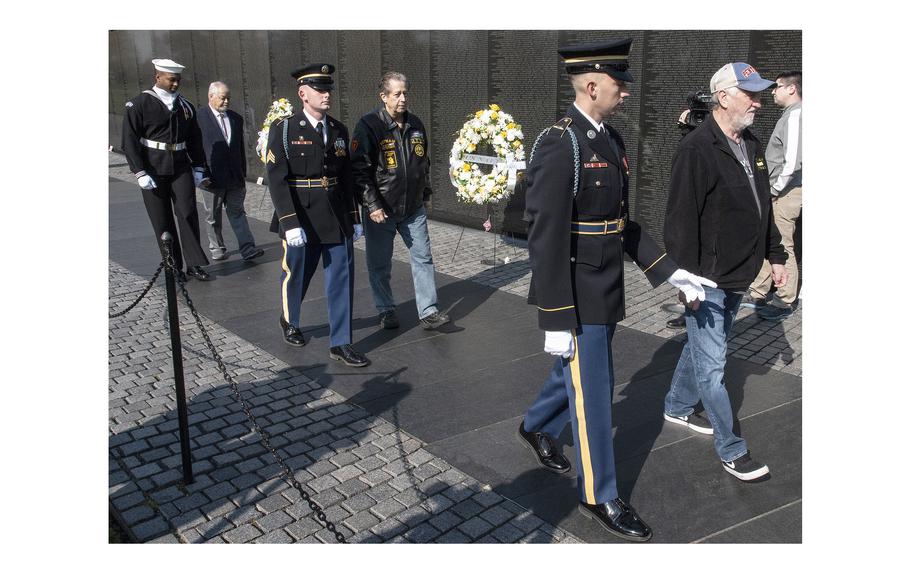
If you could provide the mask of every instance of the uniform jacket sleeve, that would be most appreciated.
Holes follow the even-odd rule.
[[[131,172],[135,174],[137,178],[145,174],[145,167],[142,156],[141,147],[139,140],[143,136],[141,111],[138,104],[132,103],[127,106],[124,114],[121,145],[128,162]]]
[[[525,219],[529,221],[528,238],[529,252],[534,284],[533,294],[538,308],[538,322],[541,329],[552,331],[576,329],[578,321],[572,283],[571,247],[570,236],[573,205],[574,162],[570,142],[562,139],[557,133],[545,134],[534,156],[528,175],[530,179],[526,197]]]
[[[194,106],[185,99],[181,102],[190,110],[190,117],[188,122],[187,145],[187,152],[193,167],[198,167],[205,168],[206,164],[205,156],[201,132],[198,122],[198,114]]]
[[[269,131],[269,137],[267,145],[267,164],[268,187],[279,225],[279,235],[283,238],[287,231],[301,226],[287,181],[289,169],[282,138],[283,134],[283,120],[272,125]]]
[[[624,250],[636,263],[647,278],[652,287],[656,287],[666,281],[678,267],[671,257],[662,251],[658,245],[642,227],[636,221],[629,221],[626,226],[623,235]]]
[[[664,228],[664,239],[667,252],[680,267],[695,274],[699,273],[701,218],[710,181],[703,157],[695,148],[683,146],[679,149],[674,157],[671,169],[669,193]]]
[[[347,130],[343,129],[342,134],[348,145],[341,167],[339,183],[344,192],[344,197],[343,201],[351,218],[353,224],[359,224],[361,223],[358,205],[360,198],[357,194],[356,187],[354,182],[352,166],[352,158],[350,148],[352,140]]]
[[[357,124],[354,130],[351,155],[351,167],[355,192],[359,194],[362,202],[371,213],[382,208],[382,203],[379,197],[379,193],[375,179],[378,155],[378,142],[363,117]]]

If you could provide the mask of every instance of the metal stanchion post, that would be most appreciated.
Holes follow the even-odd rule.
[[[184,483],[188,485],[193,482],[192,462],[189,439],[187,410],[183,369],[182,350],[178,317],[174,267],[173,263],[166,265],[165,276],[165,283],[171,344],[177,403]],[[166,260],[173,257],[173,238],[168,232],[164,232],[161,237],[163,252]]]

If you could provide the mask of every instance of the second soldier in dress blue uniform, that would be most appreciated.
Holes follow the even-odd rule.
[[[613,450],[611,409],[614,383],[612,341],[617,322],[624,318],[623,254],[628,254],[639,266],[654,287],[667,280],[690,296],[705,298],[698,278],[680,270],[629,215],[628,194],[629,166],[624,143],[616,130],[604,123],[629,95],[625,82],[633,81],[628,71],[629,40],[572,46],[559,49],[577,96],[564,117],[542,133],[532,149],[528,174],[525,218],[529,223],[528,241],[532,275],[529,302],[538,306],[539,326],[546,334],[545,350],[558,357],[536,401],[530,406],[519,429],[519,436],[530,446],[541,465],[557,473],[568,473],[572,467],[553,442],[570,422],[575,442],[580,512],[600,522],[611,533],[632,541],[646,541],[652,537],[651,529],[618,497]]]
[[[283,247],[281,288],[282,312],[280,322],[286,343],[301,347],[307,342],[300,330],[301,305],[312,277],[321,259],[325,272],[325,293],[327,298],[330,333],[330,357],[350,366],[360,367],[369,365],[370,361],[352,347],[352,312],[354,281],[353,241],[363,235],[354,196],[349,151],[349,133],[342,123],[327,114],[331,101],[334,66],[320,63],[304,66],[291,74],[297,80],[302,109],[292,116],[271,125],[266,156],[269,191],[276,210],[269,230],[279,233]]]

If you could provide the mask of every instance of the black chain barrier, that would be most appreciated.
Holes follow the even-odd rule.
[[[288,484],[298,491],[316,517],[334,536],[339,543],[346,543],[345,537],[327,517],[324,511],[311,497],[300,482],[295,478],[291,469],[271,444],[269,435],[261,428],[241,394],[238,385],[230,376],[225,365],[217,351],[201,320],[185,287],[184,283],[178,279],[177,283],[183,296],[212,356],[224,378],[229,384],[234,396],[252,426],[254,432],[258,434],[263,445],[272,455],[282,468],[280,474]],[[166,264],[169,270],[176,272],[176,268],[169,247],[165,247],[165,259],[162,265]]]
[[[146,295],[152,287],[160,274],[165,265],[165,261],[162,261],[159,265],[153,276],[146,287],[143,291],[130,306],[123,310],[109,315],[109,319],[119,317],[125,314],[135,307]]]

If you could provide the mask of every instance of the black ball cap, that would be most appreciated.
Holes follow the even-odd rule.
[[[325,91],[330,91],[334,89],[334,83],[332,75],[336,69],[333,65],[324,63],[312,63],[294,70],[291,75],[296,80],[298,85],[308,85],[313,88]]]
[[[563,46],[558,49],[559,56],[563,57],[567,74],[578,74],[592,72],[603,72],[620,81],[632,82],[633,78],[629,72],[629,54],[632,42],[632,38],[606,42],[593,42]]]

